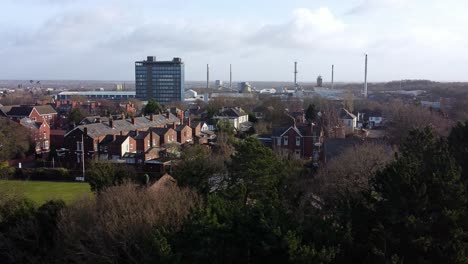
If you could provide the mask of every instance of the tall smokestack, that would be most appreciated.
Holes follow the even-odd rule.
[[[230,79],[229,88],[232,89],[232,64],[230,64]]]
[[[206,88],[209,89],[209,64],[207,64],[207,81]]]
[[[368,61],[367,54],[365,54],[365,70],[364,87],[364,98],[367,98],[368,96],[368,91],[367,74],[367,67]]]
[[[331,80],[331,89],[334,89],[334,65],[332,65]]]
[[[297,62],[294,62],[294,84],[297,89],[298,84],[297,86],[297,75],[298,71],[297,70]]]

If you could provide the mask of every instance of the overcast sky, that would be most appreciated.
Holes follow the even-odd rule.
[[[369,53],[369,80],[382,81],[405,79],[427,79],[443,81],[468,81],[467,63],[468,59],[468,1],[456,0],[242,0],[58,0],[0,0],[0,79],[43,79],[134,80],[134,61],[144,59],[148,54],[164,60],[181,57],[186,65],[186,80],[204,80],[207,62],[211,67],[211,78],[227,80],[229,76],[229,63],[233,64],[234,80],[293,81],[293,61],[299,61],[299,81],[313,81],[320,73],[328,82],[331,74],[331,65],[335,63],[335,81],[363,81],[364,54]]]

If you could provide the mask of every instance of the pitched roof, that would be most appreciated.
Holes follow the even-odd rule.
[[[272,137],[279,137],[288,129],[290,128],[288,127],[282,127],[278,128],[273,128],[272,135]]]
[[[202,126],[201,121],[191,121],[190,123],[190,127],[192,128],[196,128],[200,123],[200,126]]]
[[[154,118],[155,121],[151,121],[150,117],[135,117],[135,126],[130,119],[112,120],[113,126],[110,126],[110,121],[108,122],[95,123],[86,125],[81,125],[69,132],[65,136],[65,138],[68,134],[77,129],[84,131],[84,128],[88,128],[87,129],[88,136],[95,138],[95,137],[104,136],[108,134],[116,134],[122,131],[124,132],[128,132],[136,130],[145,130],[149,128],[169,124],[180,121],[177,117],[171,114],[169,118],[164,115],[155,115]]]
[[[7,115],[12,116],[19,116],[28,117],[31,113],[33,109],[33,107],[29,106],[14,106],[8,111]]]
[[[36,106],[34,107],[38,112],[40,115],[49,114],[57,114],[57,112],[53,109],[51,105],[39,105],[41,106]]]
[[[29,116],[33,110],[34,108],[40,115],[49,114],[57,114],[57,112],[49,105],[42,105],[40,106],[13,106],[9,111],[7,114],[10,116]]]
[[[38,130],[42,124],[43,123],[39,123],[35,122],[28,118],[23,118],[20,120],[20,124],[25,127],[31,130]]]
[[[135,136],[132,137],[137,140],[138,139],[144,139],[148,136],[150,132],[146,131],[142,131],[137,133],[139,134]]]
[[[236,117],[244,116],[248,114],[241,108],[237,108],[237,107],[235,108],[229,108],[221,110],[221,112],[217,115],[219,116]]]
[[[122,136],[118,135],[112,143],[115,144],[120,145],[124,143],[127,139],[130,136],[126,135],[128,136]]]
[[[109,121],[109,117],[103,116],[88,116],[90,117],[86,117],[79,123],[82,124],[89,124],[96,123],[99,119],[102,122],[107,122]]]
[[[183,124],[181,125],[177,125],[175,129],[177,132],[183,131],[182,130],[186,127],[188,126],[184,124]]]
[[[151,131],[156,133],[157,135],[162,136],[166,134],[170,128],[163,128],[153,127],[155,128],[150,128]]]
[[[347,110],[343,108],[340,113],[340,118],[343,119],[353,119],[357,118],[356,116]]]
[[[3,106],[1,107],[0,108],[0,116],[7,116],[7,114],[11,109],[14,106]]]

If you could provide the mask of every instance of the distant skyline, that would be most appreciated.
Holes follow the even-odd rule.
[[[298,82],[314,82],[318,75],[322,75],[325,82],[330,82],[331,64],[335,64],[335,82],[362,82],[364,77],[364,53],[369,54],[369,81],[373,82],[406,79],[428,79],[436,81],[468,81],[465,66],[468,61],[468,18],[465,14],[468,7],[467,1],[451,0],[343,0],[291,0],[287,1],[257,0],[246,1],[176,0],[2,0],[0,4],[0,79],[75,80],[134,80],[134,62],[152,54],[163,61],[181,56],[186,65],[186,80],[200,81],[206,78],[206,63],[210,64],[210,79],[229,80],[229,64],[233,64],[233,80],[238,81],[293,81],[294,60],[299,62]]]

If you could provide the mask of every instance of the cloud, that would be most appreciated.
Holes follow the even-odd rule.
[[[408,6],[409,3],[413,2],[413,0],[363,0],[361,3],[353,7],[346,12],[347,15],[354,15],[363,14],[371,11],[392,8],[399,8]]]
[[[352,28],[347,24],[332,14],[330,10],[324,6],[318,9],[313,10],[302,8],[294,11],[291,20],[284,23],[276,24],[269,24],[265,25],[252,35],[250,39],[253,43],[261,44],[275,48],[291,48],[295,49],[322,48],[328,50],[332,50],[342,46],[346,42],[347,44],[345,49],[354,48],[358,48],[362,46],[367,38],[356,32],[356,34],[352,33]]]

